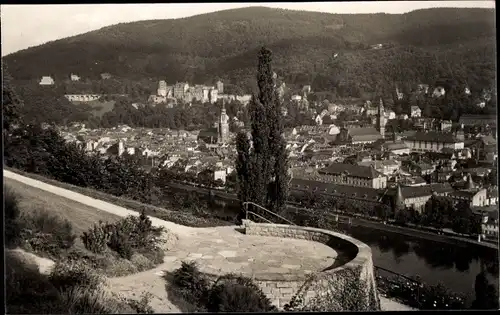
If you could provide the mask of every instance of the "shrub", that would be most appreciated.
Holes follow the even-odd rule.
[[[72,226],[69,221],[51,213],[45,210],[40,210],[40,209],[30,213],[23,213],[20,218],[22,228],[21,237],[36,251],[47,253],[56,257],[63,250],[67,250],[73,246],[76,237],[72,232]]]
[[[93,270],[80,262],[57,262],[52,271],[49,278],[52,284],[58,289],[62,291],[68,290],[76,287],[88,290],[94,290],[98,289],[102,282],[102,277]]]
[[[207,307],[208,312],[264,312],[275,311],[276,307],[271,304],[271,302],[257,285],[253,283],[251,279],[232,275],[228,275],[219,278],[213,286],[210,291]]]
[[[151,307],[149,303],[150,303],[151,294],[148,293],[143,295],[139,301],[132,299],[125,299],[125,301],[130,308],[134,311],[139,314],[153,314],[154,312],[153,308]]]
[[[4,187],[4,205],[5,227],[5,245],[8,247],[17,247],[20,243],[20,228],[19,219],[20,215],[19,202],[16,194],[8,187]]]
[[[187,301],[196,305],[205,305],[208,294],[209,285],[208,281],[204,275],[199,271],[198,267],[195,262],[183,262],[180,268],[174,271],[173,276],[173,283],[179,290],[182,297]]]
[[[111,226],[110,238],[108,243],[108,247],[112,250],[118,253],[121,257],[129,260],[133,253],[132,240],[130,235],[131,231],[128,230],[129,226],[128,226],[126,221],[122,221],[115,225]]]
[[[88,232],[84,232],[81,236],[81,240],[83,241],[85,248],[94,253],[102,253],[106,251],[108,243],[110,239],[110,235],[106,227],[108,226],[101,221],[99,223],[94,225]]]
[[[117,258],[110,256],[105,259],[102,259],[101,262],[102,267],[100,268],[106,276],[115,277],[119,277],[124,276],[138,272],[138,268],[136,267],[134,263],[129,260],[122,258]]]
[[[89,290],[83,287],[72,287],[60,293],[60,304],[64,305],[65,311],[70,314],[112,314],[119,313],[120,307],[119,302],[106,298],[106,294],[102,289]]]
[[[155,265],[153,262],[143,255],[142,254],[134,253],[131,258],[130,260],[132,264],[136,266],[136,267],[139,272],[143,271],[148,270],[154,267]]]
[[[160,248],[155,248],[157,249],[149,250],[138,250],[138,253],[145,257],[155,265],[158,265],[164,262],[165,252]]]
[[[112,224],[108,223],[104,224],[100,221],[98,225],[94,225],[88,232],[84,232],[81,237],[84,244],[87,249],[95,253],[103,253],[108,248],[118,253],[122,258],[131,259],[132,255],[139,250],[145,252],[154,251],[158,250],[157,243],[159,242],[158,238],[164,229],[153,227],[150,219],[145,214],[143,210],[140,216],[129,216],[119,221]]]

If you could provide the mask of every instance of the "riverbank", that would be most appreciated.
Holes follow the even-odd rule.
[[[407,236],[419,238],[448,244],[459,245],[473,245],[488,249],[499,250],[498,244],[486,242],[480,242],[468,238],[450,235],[436,233],[416,228],[405,227],[364,219],[354,215],[348,215],[344,213],[336,213],[333,211],[332,215],[338,215],[339,219],[350,220],[350,224],[365,227],[376,229],[383,231],[402,234]],[[172,183],[169,186],[173,188],[191,191],[195,191],[209,194],[210,190],[206,188],[187,185],[187,184]],[[218,190],[212,190],[213,196],[228,201],[238,201],[236,195]],[[304,208],[288,205],[289,208],[300,210],[309,210]],[[310,211],[315,211],[311,209]]]

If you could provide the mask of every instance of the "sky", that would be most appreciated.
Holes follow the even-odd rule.
[[[369,2],[334,2],[274,3],[270,2],[254,3],[186,3],[151,4],[93,4],[77,5],[73,4],[61,5],[1,5],[1,26],[2,56],[27,48],[40,45],[47,42],[84,33],[117,23],[156,19],[175,19],[222,10],[254,6],[262,6],[295,10],[301,10],[331,13],[403,13],[419,9],[441,7],[490,8],[495,8],[495,1],[371,1]]]

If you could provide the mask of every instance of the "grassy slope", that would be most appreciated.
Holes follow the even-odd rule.
[[[45,191],[8,178],[4,178],[4,185],[11,187],[13,191],[19,195],[20,207],[21,211],[26,212],[30,212],[39,209],[45,209],[71,222],[73,226],[73,230],[76,235],[80,235],[91,227],[100,220],[111,222],[115,222],[121,218],[111,213],[102,211]]]
[[[200,218],[186,212],[174,211],[154,206],[141,203],[133,200],[115,196],[91,189],[76,186],[50,179],[39,175],[23,172],[16,169],[8,168],[6,167],[5,169],[27,177],[41,181],[45,183],[73,191],[87,196],[105,201],[132,210],[138,211],[145,210],[146,214],[160,219],[188,226],[197,227],[202,227],[225,226],[231,225],[234,223],[212,218]]]

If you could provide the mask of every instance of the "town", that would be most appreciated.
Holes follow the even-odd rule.
[[[312,86],[306,85],[296,94],[291,94],[288,101],[310,117],[310,123],[286,129],[284,134],[288,148],[292,191],[319,194],[374,203],[388,197],[397,198],[409,209],[421,214],[427,201],[435,194],[451,197],[456,204],[465,200],[475,214],[482,217],[482,232],[477,238],[494,241],[498,239],[498,188],[496,182],[496,117],[483,115],[462,115],[458,123],[423,116],[422,109],[412,105],[409,112],[396,115],[394,111],[386,107],[382,99],[348,104],[325,101],[307,102]],[[251,99],[251,95],[223,95],[224,85],[220,80],[213,86],[191,86],[185,82],[167,86],[166,81],[160,81],[156,92],[146,101],[155,106],[175,107],[178,102],[189,103],[194,100],[219,104],[219,118],[213,122],[213,128],[202,130],[180,130],[137,128],[121,125],[108,129],[86,129],[84,124],[76,123],[71,126],[59,128],[66,141],[80,143],[90,154],[97,152],[104,155],[127,155],[140,157],[146,169],[152,168],[171,169],[185,183],[231,191],[235,178],[234,160],[236,156],[235,135],[228,127],[231,119],[239,129],[246,130],[243,122],[226,114],[225,103],[236,100],[243,109]],[[86,95],[64,95],[71,101],[77,104],[99,99],[102,95]],[[422,84],[415,88],[424,93],[431,93],[433,97],[442,97],[446,91],[440,85],[430,92],[428,85]],[[284,82],[277,86],[277,94],[283,100],[287,86]],[[393,127],[395,121],[402,121],[409,127],[402,132]],[[479,107],[491,98],[490,93],[484,92]],[[44,76],[39,84],[53,84],[54,80]],[[396,96],[403,99],[402,93],[396,88]],[[470,94],[468,87],[463,87],[464,94]],[[284,106],[281,112],[286,118],[287,110]],[[72,81],[80,77],[71,74]],[[349,120],[338,120],[347,116]]]

